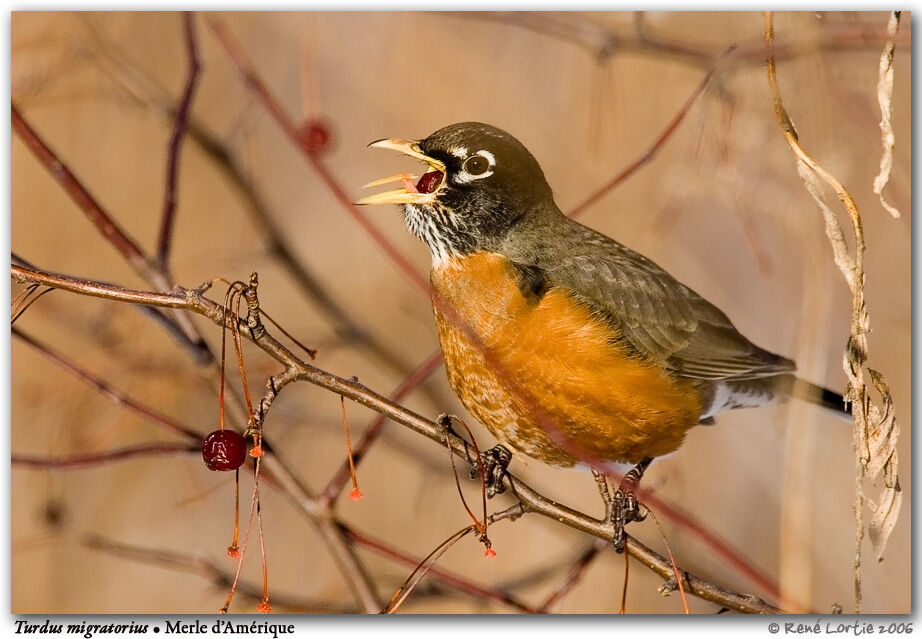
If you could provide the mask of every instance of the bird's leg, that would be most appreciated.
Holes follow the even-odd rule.
[[[605,506],[605,513],[602,521],[611,521],[612,517],[613,501],[608,482],[608,476],[594,468],[590,468]]]
[[[484,471],[484,480],[488,497],[492,497],[505,491],[503,480],[512,457],[512,453],[507,448],[499,444],[492,448],[483,452],[481,455]],[[475,460],[471,470],[471,478],[474,479],[478,477],[479,473],[479,466]]]
[[[636,490],[645,470],[652,461],[652,457],[643,460],[627,473],[620,483],[613,497],[611,520],[614,526],[613,545],[616,552],[621,553],[625,551],[625,525],[633,521],[643,521],[647,515],[644,507],[638,503],[635,494]]]

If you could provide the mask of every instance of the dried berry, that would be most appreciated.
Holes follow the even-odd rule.
[[[443,174],[439,171],[432,171],[426,173],[421,177],[416,186],[417,190],[421,193],[431,193],[438,187],[442,180]]]
[[[204,438],[202,446],[202,453],[205,464],[211,471],[230,471],[239,468],[246,459],[247,449],[246,442],[243,436],[232,430],[219,429],[210,433]]]

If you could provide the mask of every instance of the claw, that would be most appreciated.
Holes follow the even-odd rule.
[[[512,457],[512,453],[505,447],[500,444],[488,450],[483,452],[481,456],[483,464],[485,485],[487,490],[487,496],[490,498],[505,491],[503,480]],[[470,477],[475,480],[479,474],[479,465],[474,463],[471,470]]]

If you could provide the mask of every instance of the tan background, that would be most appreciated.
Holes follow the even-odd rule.
[[[320,113],[334,123],[335,147],[325,160],[355,198],[364,182],[400,169],[392,155],[364,148],[378,137],[421,137],[446,124],[464,120],[488,121],[517,135],[540,161],[564,211],[643,153],[703,78],[704,70],[683,57],[625,47],[599,62],[591,46],[485,16],[396,13],[239,13],[216,16],[236,36],[282,104],[297,119]],[[759,56],[728,65],[653,162],[584,214],[583,221],[646,254],[726,311],[741,330],[759,344],[798,360],[803,375],[837,390],[845,385],[840,356],[849,326],[849,295],[825,239],[820,215],[797,176],[794,162],[775,122]],[[213,612],[222,604],[226,591],[178,568],[115,557],[80,545],[84,531],[141,547],[210,558],[232,570],[223,555],[232,526],[232,478],[208,472],[195,456],[155,458],[60,473],[12,469],[12,610],[16,612]],[[897,52],[894,123],[897,141],[891,197],[904,216],[891,221],[871,191],[880,151],[875,87],[886,14],[801,13],[776,16],[777,41],[805,45],[778,64],[782,92],[806,147],[850,188],[863,212],[867,238],[867,299],[871,315],[870,364],[888,375],[904,432],[900,448],[904,509],[882,565],[865,549],[865,612],[910,611],[910,63],[907,44]],[[721,415],[715,427],[695,429],[680,452],[654,465],[645,482],[710,526],[776,580],[806,608],[823,612],[852,605],[853,458],[849,428],[820,410],[797,404]],[[185,59],[179,15],[166,13],[108,14],[12,14],[12,95],[26,116],[129,232],[152,250],[159,223],[170,123],[129,96],[116,80],[140,69],[178,99],[184,79]],[[192,113],[235,152],[303,261],[354,317],[412,368],[438,347],[429,305],[334,200],[248,91],[199,15],[197,23],[204,69]],[[187,287],[215,277],[243,278],[258,270],[262,303],[291,332],[320,349],[317,365],[388,394],[403,374],[342,340],[268,253],[238,194],[197,147],[186,141],[182,159],[173,273]],[[120,388],[205,433],[217,426],[217,396],[171,339],[141,314],[117,305],[55,292],[44,298],[17,324]],[[338,505],[346,521],[420,558],[468,521],[457,499],[444,451],[394,424],[358,471],[366,499]],[[70,455],[165,437],[14,340],[12,347],[12,451],[17,454]],[[145,288],[15,137],[12,144],[12,250],[42,268]],[[493,587],[552,564],[555,575],[515,590],[533,604],[550,591],[590,539],[535,516],[492,529],[497,558],[487,563],[473,540],[462,540],[439,564]],[[272,593],[350,605],[349,592],[310,527],[280,496],[266,489],[263,500]],[[312,487],[320,488],[344,456],[338,397],[303,384],[285,390],[266,425],[278,447]],[[646,15],[644,26],[657,36],[717,54],[733,43],[751,50],[761,39],[762,16],[756,13],[658,14]],[[555,612],[616,612],[623,578],[623,560],[609,551],[593,563],[581,583],[556,606]],[[597,515],[601,509],[590,475],[516,460],[513,469],[552,498]],[[679,566],[743,591],[758,591],[684,531],[664,523]],[[635,568],[630,577],[628,612],[680,613],[681,601],[656,594],[657,577]],[[375,225],[425,274],[429,252],[405,231],[395,209],[369,210]],[[609,29],[636,42],[632,14],[539,15],[535,23]],[[405,403],[426,415],[462,411],[440,370]],[[442,597],[411,596],[403,611],[487,612],[507,609],[450,592]],[[387,600],[410,570],[365,552],[381,596]],[[256,390],[277,367],[253,350],[247,362]],[[661,550],[658,532],[648,521],[630,532]],[[368,411],[349,404],[349,419],[358,433],[372,417]],[[103,49],[125,63],[116,76],[99,63]],[[58,528],[43,515],[51,503],[63,514]],[[259,573],[254,553],[244,574],[255,585]],[[198,322],[211,344],[221,343],[215,327]],[[714,612],[715,606],[691,599],[693,611]],[[233,610],[252,611],[254,603],[242,597]],[[874,38],[841,37],[862,28]],[[908,44],[909,14],[904,15],[902,38]],[[478,426],[480,444],[493,443]]]

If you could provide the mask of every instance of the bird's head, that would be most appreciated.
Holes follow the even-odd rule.
[[[367,187],[400,181],[404,187],[363,198],[357,204],[401,204],[408,229],[426,242],[436,260],[495,248],[518,223],[530,213],[553,201],[551,190],[537,161],[519,141],[504,131],[486,124],[467,122],[444,127],[422,140],[387,139],[374,142],[369,146],[395,150],[427,164],[424,175],[400,174],[372,182]]]

